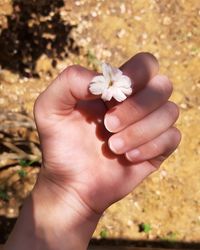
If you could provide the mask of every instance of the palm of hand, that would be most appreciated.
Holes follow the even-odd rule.
[[[61,186],[66,190],[71,187],[89,207],[96,211],[102,211],[115,201],[121,198],[127,194],[137,185],[140,180],[136,172],[136,167],[142,166],[134,166],[125,159],[124,155],[118,156],[112,153],[107,145],[107,141],[110,135],[104,126],[103,119],[107,109],[101,100],[78,102],[77,108],[71,114],[60,116],[49,125],[47,120],[43,129],[47,134],[42,141],[44,166],[45,165],[49,173],[54,182]],[[46,132],[45,126],[48,128],[48,132]]]

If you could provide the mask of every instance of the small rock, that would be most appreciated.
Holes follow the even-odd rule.
[[[137,21],[141,21],[142,20],[141,16],[134,16],[134,19]]]
[[[160,172],[160,176],[163,178],[165,178],[168,174],[166,170],[161,170]]]
[[[125,35],[126,31],[125,29],[119,29],[121,30],[117,31],[116,36],[119,38],[121,38]]]
[[[172,22],[171,18],[167,16],[165,18],[164,16],[163,23],[163,24],[167,26],[171,24]]]
[[[179,106],[181,107],[179,108],[186,109],[188,108],[188,105],[186,103],[181,103]]]
[[[12,218],[16,217],[16,210],[13,208],[8,208],[7,212],[7,216],[8,218]]]
[[[142,38],[146,40],[148,37],[148,35],[145,31],[142,35]]]
[[[136,201],[135,200],[134,205],[135,207],[140,210],[141,208],[138,202]]]
[[[131,227],[133,225],[133,221],[132,220],[128,220],[127,222],[127,226]]]
[[[97,12],[93,11],[92,10],[91,15],[92,17],[96,17],[97,16]]]
[[[160,196],[160,194],[161,194],[159,190],[156,190],[155,194],[156,192],[156,195]]]
[[[126,10],[126,7],[124,3],[123,2],[120,6],[120,12],[123,14],[125,14]]]
[[[164,34],[160,34],[160,39],[166,39],[166,35]]]

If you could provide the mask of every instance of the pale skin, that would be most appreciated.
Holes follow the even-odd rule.
[[[158,64],[155,58],[148,53],[139,53],[123,65],[121,69],[134,83],[134,94],[121,103],[115,101],[103,102],[100,98],[89,93],[88,87],[91,80],[97,73],[77,65],[66,68],[38,98],[35,103],[34,111],[35,119],[40,139],[43,159],[42,167],[36,184],[29,198],[26,200],[15,227],[8,241],[5,246],[5,250],[21,249],[19,250],[41,250],[85,250],[100,218],[105,209],[115,202],[121,199],[129,193],[150,174],[158,169],[161,164],[177,147],[181,138],[179,130],[173,126],[179,114],[176,104],[168,101],[172,91],[172,84],[166,76],[158,75]]]

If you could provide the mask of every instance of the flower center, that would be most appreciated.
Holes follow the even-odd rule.
[[[109,81],[109,85],[107,86],[112,87],[114,83],[114,82],[115,81],[111,80]]]

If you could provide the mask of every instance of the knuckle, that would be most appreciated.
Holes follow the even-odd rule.
[[[81,66],[77,65],[73,64],[75,65],[71,65],[66,68],[63,72],[64,73],[59,76],[63,76],[62,75],[68,78],[72,78],[70,77],[74,78],[72,77],[77,77],[78,73],[80,69],[80,67]]]
[[[159,63],[156,57],[152,54],[148,52],[141,52],[139,53],[134,56],[135,60],[138,60],[142,65],[146,65],[146,66],[151,68],[151,71],[152,69],[154,73],[153,75],[157,73],[159,69]]]
[[[182,136],[180,130],[175,127],[172,127],[171,133],[172,131],[171,135],[171,139],[173,139],[176,146],[177,147],[181,141]]]
[[[155,170],[158,170],[163,162],[166,160],[167,156],[163,155],[159,155],[161,156],[158,156],[152,160],[149,161],[152,162],[153,166],[154,164]]]
[[[160,148],[158,144],[156,142],[152,141],[151,144],[151,149],[154,153],[159,152],[160,152]]]
[[[141,52],[139,53],[135,56],[140,56],[146,58],[148,60],[149,60],[158,65],[159,64],[157,59],[152,53],[146,52]]]
[[[61,74],[59,74],[56,80],[59,82],[70,82],[79,81],[80,79],[80,72],[82,68],[80,65],[78,65],[74,64],[69,66],[65,69],[64,70]]]
[[[37,122],[40,116],[39,114],[41,113],[42,107],[41,103],[42,99],[42,92],[37,98],[35,101],[33,108],[33,112],[36,123]]]
[[[122,114],[123,116],[127,116],[128,118],[128,120],[132,120],[133,118],[133,114],[135,118],[136,117],[140,117],[141,115],[141,111],[140,106],[135,103],[135,99],[132,97],[133,98],[129,98],[122,103],[123,111],[122,109]],[[130,113],[126,111],[129,110],[130,110]],[[132,115],[130,115],[131,113]]]
[[[34,107],[33,108],[34,116],[40,108],[41,104],[40,106],[41,95],[41,93],[36,99],[34,103]]]
[[[130,140],[130,138],[137,138],[137,141],[140,142],[145,142],[146,140],[146,134],[144,130],[143,126],[142,126],[137,125],[133,127],[130,132],[130,136],[128,133],[127,136],[127,140]]]
[[[173,88],[172,82],[170,80],[166,75],[157,75],[156,78],[157,83],[159,86],[159,87],[163,93],[168,99],[171,94],[172,94]]]
[[[168,101],[166,105],[166,112],[168,113],[169,117],[171,117],[174,121],[174,122],[178,119],[179,115],[179,108],[174,102]]]

